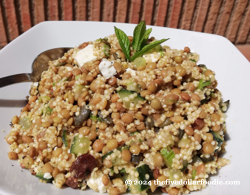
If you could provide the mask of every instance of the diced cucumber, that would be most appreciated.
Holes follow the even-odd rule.
[[[144,57],[138,57],[133,61],[134,63],[134,68],[138,69],[136,70],[141,70],[145,69],[146,65],[146,61]]]
[[[48,96],[40,96],[38,99],[40,104],[42,102],[43,103],[47,103],[50,99],[50,97]]]
[[[172,181],[176,180],[180,180],[182,176],[181,171],[182,170],[177,169],[179,170],[175,169],[170,169],[169,172],[169,179]]]
[[[134,91],[138,93],[141,91],[139,84],[134,81],[133,79],[129,79],[129,81],[127,83],[127,90]]]
[[[149,178],[150,173],[150,169],[148,165],[146,164],[144,164],[136,168],[136,170],[139,174],[138,178],[139,180],[139,184],[136,184],[136,185],[132,183],[132,185],[130,185],[130,190],[131,194],[138,194],[143,191],[148,189],[151,187],[148,184],[150,180],[150,176]],[[147,173],[148,177],[146,179],[146,175]]]
[[[117,166],[122,165],[127,163],[123,163],[121,158],[116,157],[112,162],[113,164],[113,166]],[[103,160],[113,153],[113,151],[111,151],[102,156],[102,160]],[[117,148],[117,150],[122,151],[124,149],[128,149],[128,148],[126,145],[125,147],[119,148]]]
[[[76,101],[80,96],[84,87],[83,85],[78,85],[74,87],[74,92],[75,96],[74,94],[75,97],[74,97]]]
[[[70,153],[72,153],[76,155],[77,156],[79,156],[88,152],[91,142],[90,142],[89,138],[86,137],[80,134],[77,134],[74,138],[72,144],[71,143]]]
[[[125,105],[126,108],[129,108],[131,103],[133,103],[135,105],[145,100],[146,99],[142,97],[138,94],[134,92],[123,89],[119,91],[118,90],[118,94],[119,96],[122,100]]]
[[[44,178],[44,173],[40,172],[35,175],[36,177],[45,181],[48,183],[51,183],[53,179],[53,177],[52,177],[49,179]]]
[[[169,168],[171,168],[172,164],[172,160],[174,159],[175,155],[175,154],[170,148],[170,147],[166,148],[165,148],[160,151],[161,155],[162,155],[164,162],[167,166]]]
[[[22,127],[22,129],[26,130],[30,128],[31,126],[31,121],[30,117],[26,116],[25,116],[21,118],[20,119],[19,123]]]
[[[76,80],[80,79],[81,75],[77,75],[76,77],[75,75],[75,80]]]
[[[62,139],[62,141],[66,148],[67,147],[68,147],[67,132],[67,130],[63,130]]]

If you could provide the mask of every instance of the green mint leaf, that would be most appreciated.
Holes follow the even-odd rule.
[[[160,39],[162,40],[155,41],[149,44],[142,48],[142,50],[137,52],[131,57],[131,61],[133,61],[138,57],[144,54],[145,53],[158,45],[159,45],[164,42],[168,40],[169,39]]]
[[[210,80],[206,82],[203,82],[203,79],[200,79],[199,81],[199,85],[198,83],[197,89],[203,90],[203,88],[211,84],[211,81]]]
[[[115,27],[113,28],[115,28],[115,32],[120,45],[123,52],[124,52],[125,56],[129,61],[130,59],[130,42],[126,34],[121,30]]]
[[[152,31],[152,28],[148,29],[147,29],[143,37],[140,41],[139,46],[140,47],[139,50],[141,50],[147,43],[149,36]]]
[[[190,59],[190,61],[196,62],[196,60],[194,59]]]
[[[135,51],[135,52],[140,50],[140,44],[139,44],[140,42],[143,38],[146,30],[146,26],[145,21],[143,21],[139,23],[135,28],[133,34],[132,46]]]

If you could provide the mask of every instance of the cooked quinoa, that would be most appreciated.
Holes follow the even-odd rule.
[[[102,39],[83,43],[77,47],[71,49],[60,59],[49,62],[49,69],[42,73],[40,82],[32,84],[27,104],[22,110],[20,116],[14,116],[12,120],[12,128],[9,134],[5,139],[10,146],[9,158],[19,162],[21,167],[28,170],[43,182],[52,183],[58,188],[67,185],[73,188],[84,190],[88,187],[98,192],[106,192],[112,195],[128,192],[135,194],[145,194],[149,191],[154,192],[157,187],[171,195],[184,194],[203,188],[207,185],[155,185],[153,180],[163,181],[168,179],[173,180],[194,181],[207,180],[210,174],[214,174],[222,167],[230,163],[229,160],[219,157],[225,146],[224,136],[226,132],[225,115],[229,102],[223,102],[221,92],[216,88],[217,84],[215,73],[204,65],[198,65],[199,55],[186,47],[182,50],[172,49],[168,46],[160,46],[143,55],[132,62],[127,61],[115,34]],[[92,59],[84,63],[76,56],[83,50],[88,47],[93,48]],[[135,181],[141,180],[152,181],[151,185],[125,185],[126,178]],[[147,39],[149,43],[155,41],[154,37]],[[133,37],[128,37],[131,43]],[[104,68],[105,63],[109,65]],[[131,46],[131,53],[134,52]]]

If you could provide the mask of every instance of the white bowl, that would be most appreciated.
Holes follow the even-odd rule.
[[[239,181],[241,185],[211,185],[201,191],[193,193],[202,195],[211,194],[245,194],[250,191],[250,186],[248,183],[250,168],[249,162],[250,160],[250,140],[250,131],[248,128],[250,117],[250,65],[246,58],[242,55],[232,43],[222,36],[153,26],[152,36],[158,39],[165,38],[171,38],[165,44],[169,45],[171,48],[182,49],[186,46],[190,46],[191,50],[200,54],[200,59],[199,63],[205,64],[216,73],[216,77],[218,81],[218,89],[222,92],[224,100],[230,99],[231,104],[228,112],[227,125],[229,141],[227,141],[226,152],[224,157],[230,160],[231,164],[222,168],[217,175],[210,177],[211,181],[216,180],[224,182],[229,181]],[[0,77],[21,73],[27,73],[31,72],[31,65],[35,57],[40,53],[48,49],[59,47],[71,47],[76,46],[83,42],[96,39],[114,34],[114,26],[122,29],[129,35],[133,35],[134,24],[129,24],[98,22],[43,22],[23,34],[13,41],[0,51]],[[9,145],[5,142],[4,138],[10,130],[9,123],[14,115],[19,115],[21,108],[24,104],[25,97],[29,94],[29,90],[31,83],[20,83],[0,89],[0,135],[1,139],[0,146],[0,194],[8,194],[25,195],[38,194],[36,195],[57,194],[63,195],[70,194],[94,194],[93,190],[82,191],[69,188],[59,189],[52,185],[42,183],[28,171],[22,170],[17,161],[10,161],[7,156],[9,149]]]

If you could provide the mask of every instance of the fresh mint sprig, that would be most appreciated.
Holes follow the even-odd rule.
[[[169,39],[162,39],[157,41],[151,42],[151,43],[147,45],[147,41],[151,32],[152,32],[152,28],[146,30],[146,26],[145,21],[142,21],[136,26],[134,30],[133,35],[134,36],[131,44],[133,48],[135,53],[134,54],[131,58],[130,53],[130,42],[127,36],[122,30],[115,27],[115,31],[118,41],[125,56],[129,61],[133,61],[138,57],[144,54],[158,45],[168,40]]]

